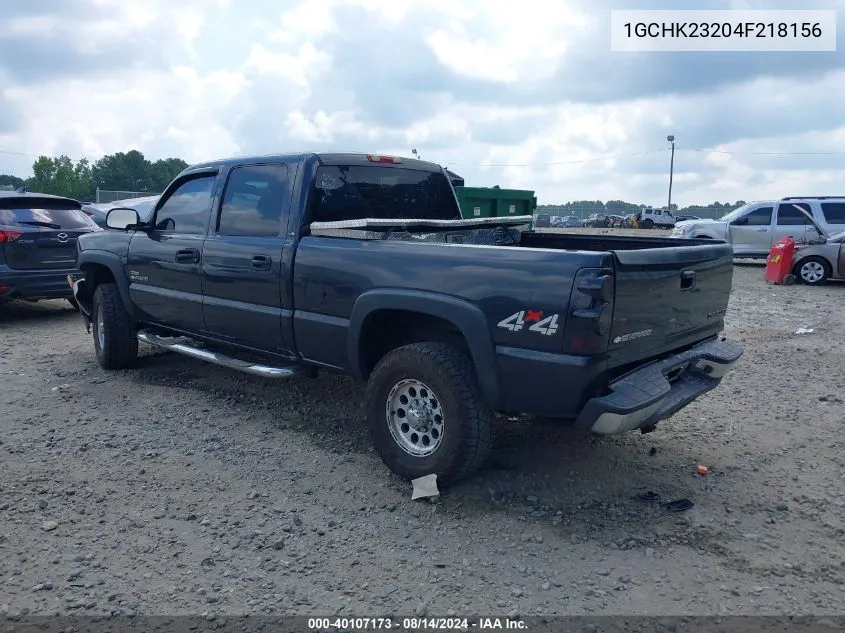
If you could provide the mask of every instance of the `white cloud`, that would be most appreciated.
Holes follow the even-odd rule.
[[[715,89],[706,82],[733,70],[713,56],[707,64],[688,67],[701,84],[629,97],[621,85],[604,85],[598,76],[610,40],[602,30],[606,10],[598,5],[559,3],[553,12],[543,3],[515,4],[501,0],[455,2],[411,0],[305,0],[295,3],[254,0],[249,9],[227,0],[191,0],[181,3],[96,0],[98,12],[7,16],[4,33],[33,39],[41,32],[81,53],[96,69],[85,75],[77,62],[60,69],[61,55],[47,60],[57,68],[30,79],[26,58],[0,60],[0,116],[16,125],[1,126],[0,153],[0,171],[26,175],[36,153],[92,157],[135,148],[154,158],[177,155],[191,162],[233,154],[329,149],[402,153],[416,147],[424,158],[445,163],[473,184],[535,189],[541,202],[614,198],[662,205],[668,186],[668,133],[678,138],[673,199],[680,204],[769,197],[794,193],[838,193],[845,176],[845,155],[771,156],[752,152],[845,152],[845,136],[838,96],[845,74],[842,70],[823,77],[774,77],[792,58],[760,58],[758,70]],[[632,56],[616,56],[609,61],[642,85],[683,62],[677,57],[660,57],[644,70]],[[579,88],[593,81],[606,98],[583,101]],[[689,151],[712,148],[723,153]]]
[[[435,29],[425,37],[440,62],[466,76],[507,83],[548,79],[564,59],[572,37],[577,33],[582,34],[591,22],[587,16],[560,3],[552,11],[543,3],[528,3],[518,6],[508,0],[488,0],[469,8],[465,5],[457,5],[453,10],[447,5],[442,7],[452,16],[447,27]]]

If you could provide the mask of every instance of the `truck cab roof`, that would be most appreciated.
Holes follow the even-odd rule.
[[[284,162],[288,163],[304,161],[310,159],[323,165],[378,165],[384,167],[391,167],[408,168],[420,171],[441,172],[444,167],[435,163],[412,158],[379,154],[326,152],[328,153],[305,152],[303,153],[285,153],[241,156],[219,159],[191,165],[182,172],[183,174],[192,172],[252,163],[271,162]]]

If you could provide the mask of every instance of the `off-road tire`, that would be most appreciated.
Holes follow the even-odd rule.
[[[653,220],[649,219],[647,219],[642,222],[642,228],[647,229],[653,229],[655,225]]]
[[[485,462],[491,450],[493,413],[481,394],[474,366],[468,355],[445,343],[414,343],[392,350],[381,359],[369,378],[366,394],[366,409],[371,437],[377,452],[389,469],[402,478],[409,480],[436,473],[439,483],[450,484],[465,478],[475,471]],[[415,456],[404,450],[391,433],[387,406],[391,390],[402,381],[408,379],[417,380],[430,387],[443,412],[443,431],[440,443],[431,455]]]
[[[98,362],[106,370],[126,369],[134,365],[138,356],[138,341],[136,337],[136,326],[125,307],[116,284],[108,283],[98,285],[93,296],[92,326],[95,350]]]

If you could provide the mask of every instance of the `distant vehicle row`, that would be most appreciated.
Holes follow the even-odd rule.
[[[673,228],[678,221],[693,220],[700,219],[696,216],[692,215],[673,216],[671,211],[646,207],[635,214],[623,215],[596,213],[592,214],[583,220],[574,215],[562,216],[538,214],[537,219],[537,226],[572,228],[588,227],[593,228],[642,228],[646,229],[659,228]]]

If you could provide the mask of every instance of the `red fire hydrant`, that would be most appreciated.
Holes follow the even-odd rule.
[[[776,241],[771,248],[767,260],[765,276],[766,281],[775,284],[789,284],[795,281],[794,275],[792,273],[792,266],[795,247],[795,243],[793,239],[787,236]]]

